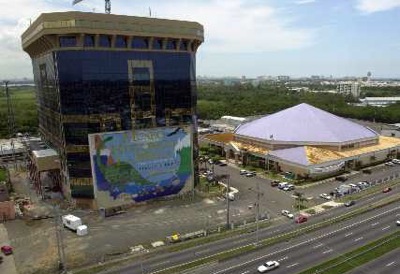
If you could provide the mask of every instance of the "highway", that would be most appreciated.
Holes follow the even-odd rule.
[[[300,254],[304,253],[304,245],[311,245],[316,246],[322,243],[321,248],[325,245],[331,246],[330,242],[323,243],[318,241],[325,241],[324,237],[318,238],[331,232],[343,228],[354,230],[358,230],[366,225],[361,220],[372,217],[377,214],[384,214],[379,218],[388,223],[393,222],[393,212],[400,213],[400,208],[394,204],[378,209],[374,210],[346,221],[307,235],[304,235],[295,240],[292,240],[288,243],[281,243],[253,253],[244,255],[234,259],[235,264],[241,262],[239,269],[225,270],[234,264],[231,262],[224,262],[217,265],[213,265],[211,268],[197,273],[212,273],[212,271],[221,270],[221,273],[240,273],[248,271],[254,271],[257,265],[268,259],[265,255],[274,252],[287,248],[310,239],[317,239],[298,246],[303,249],[297,250]],[[174,253],[160,255],[149,253],[139,261],[133,263],[128,266],[121,268],[111,269],[103,273],[157,273],[157,271],[197,259],[212,255],[222,251],[246,245],[255,243],[255,235],[253,233],[233,237]],[[339,214],[352,209],[342,207],[317,216],[312,217],[309,222],[301,225],[295,224],[291,221],[282,225],[274,226],[260,231],[259,235],[261,239],[270,237],[291,231],[295,228],[311,224],[319,221],[332,214]],[[380,223],[389,227],[381,231],[385,233],[392,231],[391,226]],[[368,236],[363,236],[364,238],[355,242],[355,244],[362,244]],[[289,255],[283,255],[279,257],[272,256],[276,259],[289,260],[284,258]],[[364,203],[371,203],[371,198],[366,201],[357,203],[358,207]],[[259,256],[264,256],[258,260],[253,262],[248,261]],[[297,255],[293,253],[292,257],[296,259],[292,264],[297,263]],[[297,265],[291,267],[296,271],[299,269]],[[392,210],[391,214],[387,213],[381,213],[388,210]],[[332,247],[332,254],[335,248],[341,249],[338,247]],[[247,266],[247,262],[252,266]],[[314,265],[315,260],[311,261]],[[374,237],[374,234],[368,237]]]
[[[391,274],[396,273],[399,271],[400,263],[400,249],[396,249],[364,265],[354,270],[349,272],[349,274],[366,274],[364,273],[373,274]]]

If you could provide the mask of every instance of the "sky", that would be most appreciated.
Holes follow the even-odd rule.
[[[195,21],[204,26],[205,40],[198,50],[196,62],[197,68],[197,75],[210,77],[243,76],[249,77],[286,75],[296,77],[315,75],[339,77],[348,76],[363,77],[370,71],[373,77],[387,77],[400,78],[400,0],[185,0],[111,0],[111,13],[147,17],[151,9],[151,17]],[[85,0],[73,6],[71,0],[0,0],[1,5],[0,14],[0,79],[33,78],[30,57],[21,49],[21,35],[31,23],[43,12],[76,11],[104,13],[104,0]]]

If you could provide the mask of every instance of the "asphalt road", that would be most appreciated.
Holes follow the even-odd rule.
[[[341,255],[355,248],[363,246],[369,242],[382,237],[399,229],[395,224],[395,220],[400,214],[400,205],[391,205],[382,210],[375,210],[373,214],[368,214],[352,219],[351,222],[345,222],[306,236],[300,237],[287,243],[276,245],[278,246],[268,247],[254,253],[236,257],[234,260],[230,260],[213,266],[210,272],[193,272],[196,273],[211,273],[215,274],[230,273],[241,274],[256,273],[257,267],[269,260],[275,260],[280,262],[281,266],[272,272],[276,274],[281,273],[297,273],[327,260]]]
[[[400,249],[396,249],[364,265],[348,273],[351,274],[390,274],[397,273],[399,272],[400,262]]]
[[[141,262],[134,263],[124,268],[112,270],[103,273],[141,273],[142,269],[144,269],[143,273],[153,273],[158,270],[167,268],[170,266],[176,265],[215,254],[221,251],[244,245],[255,243],[255,232],[250,235],[242,235],[207,244],[171,254],[156,255],[150,254],[143,258]],[[348,220],[342,223],[321,230],[310,235],[304,235],[295,241],[304,241],[310,238],[317,237],[320,235],[324,235],[335,229],[339,229],[344,226],[350,226],[354,223],[372,216],[377,212],[381,212],[390,208],[392,208],[389,206],[381,208],[357,217],[353,220]],[[307,223],[299,225],[292,222],[282,225],[274,226],[264,230],[260,230],[259,235],[260,239],[269,237],[287,232],[298,226],[308,225]],[[210,273],[218,267],[218,269],[223,269],[228,266],[221,264],[206,270],[202,270],[197,273]],[[322,215],[311,218],[308,223],[313,223],[318,221],[327,217],[327,215],[322,214]],[[295,240],[292,240],[291,243],[283,243],[270,247],[277,251],[284,245],[288,245],[292,246]],[[342,207],[334,210],[336,215],[350,209]],[[244,259],[240,257],[233,260],[236,263]],[[254,258],[254,253],[244,255]],[[225,273],[237,273],[235,272],[222,272]],[[265,254],[266,250],[261,252]],[[231,261],[228,265],[232,265]]]

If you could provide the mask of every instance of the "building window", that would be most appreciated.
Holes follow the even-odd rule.
[[[155,38],[153,41],[153,47],[151,48],[156,49],[162,49],[162,44],[163,46],[162,39],[158,38]]]
[[[149,41],[148,38],[136,37],[132,40],[132,48],[141,49],[148,49],[149,45]]]
[[[123,36],[118,36],[116,37],[115,46],[117,48],[127,48],[127,37]]]
[[[111,47],[111,36],[105,35],[100,35],[99,38],[99,46],[102,47]]]
[[[166,49],[171,50],[176,50],[177,46],[177,41],[174,39],[168,39],[166,47]]]
[[[77,40],[75,36],[61,36],[60,35],[59,40],[60,47],[73,47],[77,46]]]
[[[180,45],[179,49],[183,51],[187,51],[188,49],[188,45],[189,41],[187,40],[182,40],[180,44]]]
[[[95,45],[95,36],[93,35],[85,35],[84,38],[84,46],[87,47],[94,47]]]

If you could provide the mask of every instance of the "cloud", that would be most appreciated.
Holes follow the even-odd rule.
[[[200,48],[201,53],[254,53],[289,50],[307,47],[314,43],[317,30],[296,26],[296,19],[290,14],[284,14],[285,10],[276,8],[266,1],[254,0],[194,0],[190,1],[174,0],[165,1],[149,0],[145,5],[140,1],[112,1],[112,13],[140,16],[149,16],[149,6],[151,7],[153,17],[161,18],[196,21],[205,26],[205,42]],[[104,1],[98,0],[85,0],[72,7],[72,0],[37,0],[33,6],[31,0],[12,0],[0,10],[0,78],[20,76],[30,76],[32,70],[29,56],[22,50],[20,37],[29,25],[29,21],[34,21],[41,13],[72,10],[104,12]]]
[[[295,4],[301,5],[306,4],[313,3],[317,1],[315,0],[299,0],[295,1]]]
[[[363,13],[368,14],[378,12],[385,11],[400,7],[400,0],[358,0],[356,6],[357,9]]]

